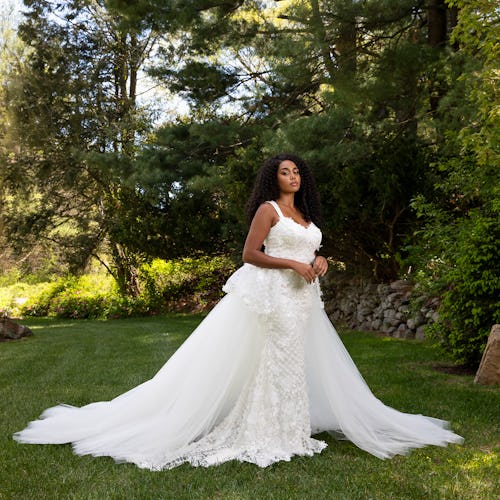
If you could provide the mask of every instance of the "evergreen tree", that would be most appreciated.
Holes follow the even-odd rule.
[[[430,330],[436,340],[455,361],[472,365],[478,365],[491,326],[500,321],[500,251],[498,243],[500,235],[500,131],[498,84],[499,37],[497,4],[491,1],[477,2],[453,1],[453,6],[459,10],[458,23],[453,32],[453,43],[459,50],[453,56],[455,72],[447,75],[453,82],[451,89],[441,101],[436,114],[440,118],[436,125],[441,141],[436,161],[428,171],[434,180],[434,190],[426,196],[420,196],[415,201],[415,207],[427,224],[419,234],[420,243],[413,248],[412,257],[423,283],[431,293],[441,296],[440,319]]]
[[[126,244],[123,228],[140,224],[138,217],[131,217],[126,226],[122,220],[117,224],[117,217],[124,204],[128,204],[121,217],[130,216],[130,203],[140,212],[144,203],[139,190],[122,185],[137,149],[137,139],[148,130],[146,116],[136,103],[138,73],[154,42],[154,36],[150,30],[132,26],[120,17],[106,11],[104,4],[94,0],[59,3],[30,0],[25,2],[28,10],[19,30],[21,38],[31,49],[24,65],[11,72],[6,98],[12,118],[8,133],[16,140],[18,151],[10,156],[5,169],[4,179],[19,198],[24,195],[29,201],[29,210],[11,212],[4,222],[8,225],[11,239],[29,245],[41,238],[55,241],[69,259],[69,270],[73,272],[84,268],[90,256],[98,256],[98,250],[106,243],[112,256],[111,270],[125,292],[136,293],[134,270],[137,258],[134,251]]]

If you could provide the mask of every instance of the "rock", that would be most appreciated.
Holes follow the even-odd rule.
[[[418,311],[413,319],[414,319],[415,323],[415,328],[417,328],[425,323],[425,316],[421,313],[423,312]]]
[[[492,328],[489,335],[486,347],[483,353],[482,359],[474,380],[474,383],[478,383],[484,385],[500,384],[500,324],[495,324]]]
[[[352,329],[373,330],[393,334],[402,323],[406,326],[405,331],[401,330],[396,334],[402,338],[415,337],[420,339],[424,338],[423,326],[429,324],[438,319],[437,310],[440,304],[440,298],[426,296],[411,283],[405,280],[397,280],[390,284],[376,284],[363,282],[358,278],[347,278],[338,274],[332,275],[324,282],[324,292],[325,310],[335,325],[344,324]]]
[[[381,296],[383,296],[387,295],[390,289],[390,286],[385,284],[379,284],[376,288],[377,293]]]
[[[334,308],[333,304],[330,302],[325,302],[324,308],[325,306],[325,312],[330,316],[335,316],[336,311]]]
[[[358,312],[356,316],[356,319],[358,323],[364,323],[365,321],[365,316],[362,312]]]
[[[386,299],[389,304],[393,304],[397,303],[400,299],[401,297],[399,293],[398,292],[394,292],[394,293],[389,294]]]
[[[407,324],[408,328],[412,330],[416,330],[419,327],[425,323],[425,319],[422,314],[418,313],[417,314],[417,315],[407,320]]]
[[[32,331],[27,327],[23,325],[16,323],[7,317],[0,318],[0,341],[14,340],[33,335]]]
[[[393,282],[389,285],[391,289],[403,294],[405,294],[410,291],[413,287],[413,285],[409,282],[405,280],[398,280],[394,282]]]
[[[390,323],[392,326],[397,327],[401,324],[401,319],[395,318],[393,318]]]
[[[406,330],[404,336],[404,338],[408,340],[412,340],[415,339],[415,332],[411,330],[407,329]]]
[[[406,338],[407,330],[406,325],[403,323],[397,327],[397,328],[395,336],[398,338]]]
[[[439,306],[441,301],[439,297],[429,297],[425,303],[425,307],[426,306],[429,308],[434,310],[438,308]]]
[[[364,331],[370,331],[372,330],[371,323],[369,322],[365,322],[360,325],[360,329]]]
[[[425,338],[425,328],[422,324],[421,326],[418,326],[416,330],[415,337],[416,340],[424,340]]]

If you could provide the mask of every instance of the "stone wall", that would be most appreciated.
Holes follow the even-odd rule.
[[[416,339],[423,340],[425,336],[424,331],[424,326],[437,320],[438,316],[437,309],[439,305],[439,298],[430,298],[417,293],[413,284],[408,281],[400,280],[387,284],[380,284],[364,282],[357,278],[346,278],[340,274],[329,273],[322,284],[324,295],[325,309],[334,324],[339,326],[344,325],[351,329],[356,329],[368,331],[378,331],[397,338]],[[412,305],[410,308],[410,298],[412,298]]]

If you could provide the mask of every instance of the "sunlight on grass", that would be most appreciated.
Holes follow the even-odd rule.
[[[56,329],[65,328],[63,329],[68,329],[72,328],[76,326],[74,321],[72,322],[68,321],[64,323],[44,324],[40,324],[36,325],[29,324],[29,328],[34,331],[37,330]],[[27,324],[26,321],[20,321],[20,323],[25,324]]]
[[[463,464],[462,464],[460,468],[465,471],[472,471],[480,469],[486,467],[494,467],[498,470],[500,463],[498,455],[492,451],[487,452],[478,452],[474,454],[472,458]]]

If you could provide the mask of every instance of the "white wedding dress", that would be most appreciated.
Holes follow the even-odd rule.
[[[326,431],[348,440],[377,457],[385,458],[430,444],[443,446],[449,443],[461,443],[463,439],[449,430],[445,421],[426,416],[401,413],[385,405],[372,394],[343,345],[323,309],[318,281],[309,284],[293,270],[267,269],[246,264],[232,275],[224,287],[226,295],[153,378],[110,401],[93,403],[80,408],[62,405],[47,409],[40,418],[13,436],[20,443],[72,443],[75,453],[108,456],[154,470],[171,468],[185,462],[198,466],[208,466],[235,459],[264,467],[281,460],[289,460],[294,455],[311,455],[325,449],[326,443],[312,438],[311,434]],[[264,243],[266,254],[311,263],[321,241],[321,232],[312,222],[307,228],[282,215],[276,203],[271,202],[279,216],[279,222],[272,227]]]

